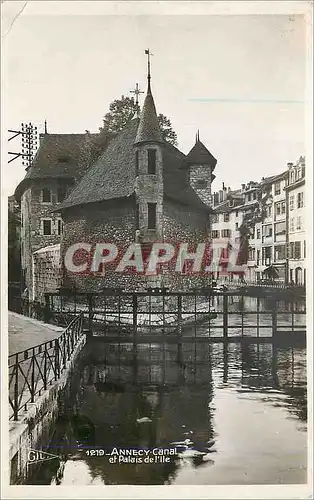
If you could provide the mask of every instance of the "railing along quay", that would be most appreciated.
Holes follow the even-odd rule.
[[[56,381],[58,380],[67,363],[74,351],[78,342],[84,334],[83,329],[83,312],[73,319],[62,334],[57,338],[9,356],[9,403],[11,411],[10,419],[18,420],[20,410],[27,410],[28,403],[34,403],[36,397],[38,397]]]

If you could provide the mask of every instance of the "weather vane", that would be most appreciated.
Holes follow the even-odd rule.
[[[146,48],[145,53],[148,57],[148,76],[147,76],[149,88],[150,88],[151,73],[150,72],[150,56],[154,56],[153,55],[148,48],[147,50]]]

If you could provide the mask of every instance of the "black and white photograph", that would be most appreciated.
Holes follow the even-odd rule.
[[[312,268],[313,257],[312,128],[312,2],[263,2],[47,1],[2,1],[1,266],[2,333],[1,337],[3,498],[312,498]]]

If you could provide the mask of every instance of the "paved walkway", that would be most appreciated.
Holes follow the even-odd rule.
[[[51,325],[45,323],[13,312],[9,312],[8,320],[9,342],[9,355],[16,353],[58,337],[64,330],[64,328]]]

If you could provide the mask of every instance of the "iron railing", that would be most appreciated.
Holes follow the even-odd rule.
[[[284,281],[272,280],[245,280],[231,281],[220,279],[216,280],[218,285],[225,285],[229,288],[234,288],[253,287],[262,288],[266,290],[269,289],[273,289],[297,291],[301,292],[305,291],[305,285],[300,285],[293,283],[285,283]]]
[[[46,309],[49,313],[49,320],[56,322],[59,316],[73,315],[83,311],[89,335],[100,336],[109,341],[134,342],[150,342],[150,337],[154,337],[154,341],[171,341],[171,337],[188,341],[198,340],[202,341],[211,340],[244,338],[270,339],[281,334],[293,332],[301,334],[299,338],[305,334],[305,304],[293,299],[288,303],[282,303],[276,298],[263,299],[259,297],[249,297],[251,302],[248,306],[242,292],[207,292],[203,290],[185,292],[160,291],[132,292],[75,293],[69,292],[67,294],[53,293],[46,294]]]
[[[73,319],[63,333],[58,337],[50,341],[35,346],[9,356],[9,401],[11,413],[10,419],[18,420],[20,410],[27,410],[27,404],[35,402],[35,398],[41,395],[43,391],[47,390],[60,376],[83,334],[83,314],[81,313]]]

